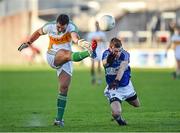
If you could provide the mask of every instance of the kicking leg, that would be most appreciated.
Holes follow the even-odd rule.
[[[97,41],[95,40],[94,40],[90,43],[85,41],[82,39],[80,40],[79,41],[78,46],[79,46],[86,49],[89,54],[92,58],[94,58],[98,55],[96,55]]]
[[[60,66],[69,61],[73,61],[77,62],[83,60],[85,58],[90,56],[89,52],[88,51],[76,52],[72,52],[68,50],[60,49],[56,54],[54,62],[55,67],[56,66]]]
[[[73,52],[71,55],[71,61],[78,62],[84,59],[85,58],[90,56],[90,55],[88,51],[84,51],[80,52]]]
[[[54,63],[55,66],[59,66],[62,65],[67,62],[71,60],[71,51],[63,49],[61,49],[58,51],[57,52],[55,56]]]
[[[77,62],[82,60],[87,57],[92,56],[96,56],[94,55],[97,45],[97,43],[92,43],[91,46],[90,45],[92,51],[91,52],[93,53],[91,53],[87,50],[88,51],[76,52],[72,52],[68,50],[62,49],[61,49],[58,51],[57,52],[55,56],[54,64],[55,66],[59,66],[69,61],[73,61]]]

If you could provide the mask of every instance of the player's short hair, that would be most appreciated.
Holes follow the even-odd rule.
[[[64,14],[61,14],[57,17],[56,22],[57,23],[58,23],[62,25],[68,24],[69,23],[69,19],[68,15]]]
[[[115,37],[111,39],[110,43],[110,47],[114,46],[116,48],[121,48],[122,46],[121,40],[119,40],[119,39]]]

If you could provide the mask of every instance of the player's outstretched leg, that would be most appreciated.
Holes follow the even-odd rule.
[[[62,49],[61,49],[56,53],[54,63],[55,66],[59,66],[62,65],[67,62],[70,61],[78,62],[82,60],[87,57],[92,56],[90,57],[95,58],[96,56],[96,54],[97,42],[93,42],[90,47],[91,47],[90,50],[79,52],[72,52],[68,50]]]
[[[71,55],[71,61],[78,62],[84,59],[85,58],[90,56],[90,55],[88,51],[84,51],[80,52],[73,52]]]
[[[91,41],[93,42],[91,43],[85,41],[85,43],[83,39],[82,38],[83,43],[78,43],[78,47],[79,46],[86,49],[89,54],[89,56],[92,56],[90,57],[94,58],[98,55],[96,55],[97,41],[95,40]]]
[[[92,44],[90,45],[86,44],[88,45],[79,45],[82,47],[87,49],[87,51],[77,52],[73,52],[71,55],[71,60],[75,62],[81,61],[82,60],[87,57],[91,56],[93,58],[97,57],[96,56],[96,54],[97,42],[92,42]]]

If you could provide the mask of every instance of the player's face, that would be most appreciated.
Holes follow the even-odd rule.
[[[63,25],[62,25],[58,23],[56,24],[57,26],[57,31],[60,32],[65,32],[66,28],[67,28],[67,24]]]
[[[116,56],[120,56],[121,52],[122,52],[122,48],[120,48],[112,47],[112,51]]]

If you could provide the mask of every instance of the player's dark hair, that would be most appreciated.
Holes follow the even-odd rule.
[[[57,17],[56,22],[62,25],[68,24],[69,23],[69,19],[68,15],[64,14],[61,14]]]
[[[111,39],[110,44],[111,48],[113,46],[116,48],[121,48],[122,46],[121,40],[119,40],[119,39],[114,37],[114,38]]]

